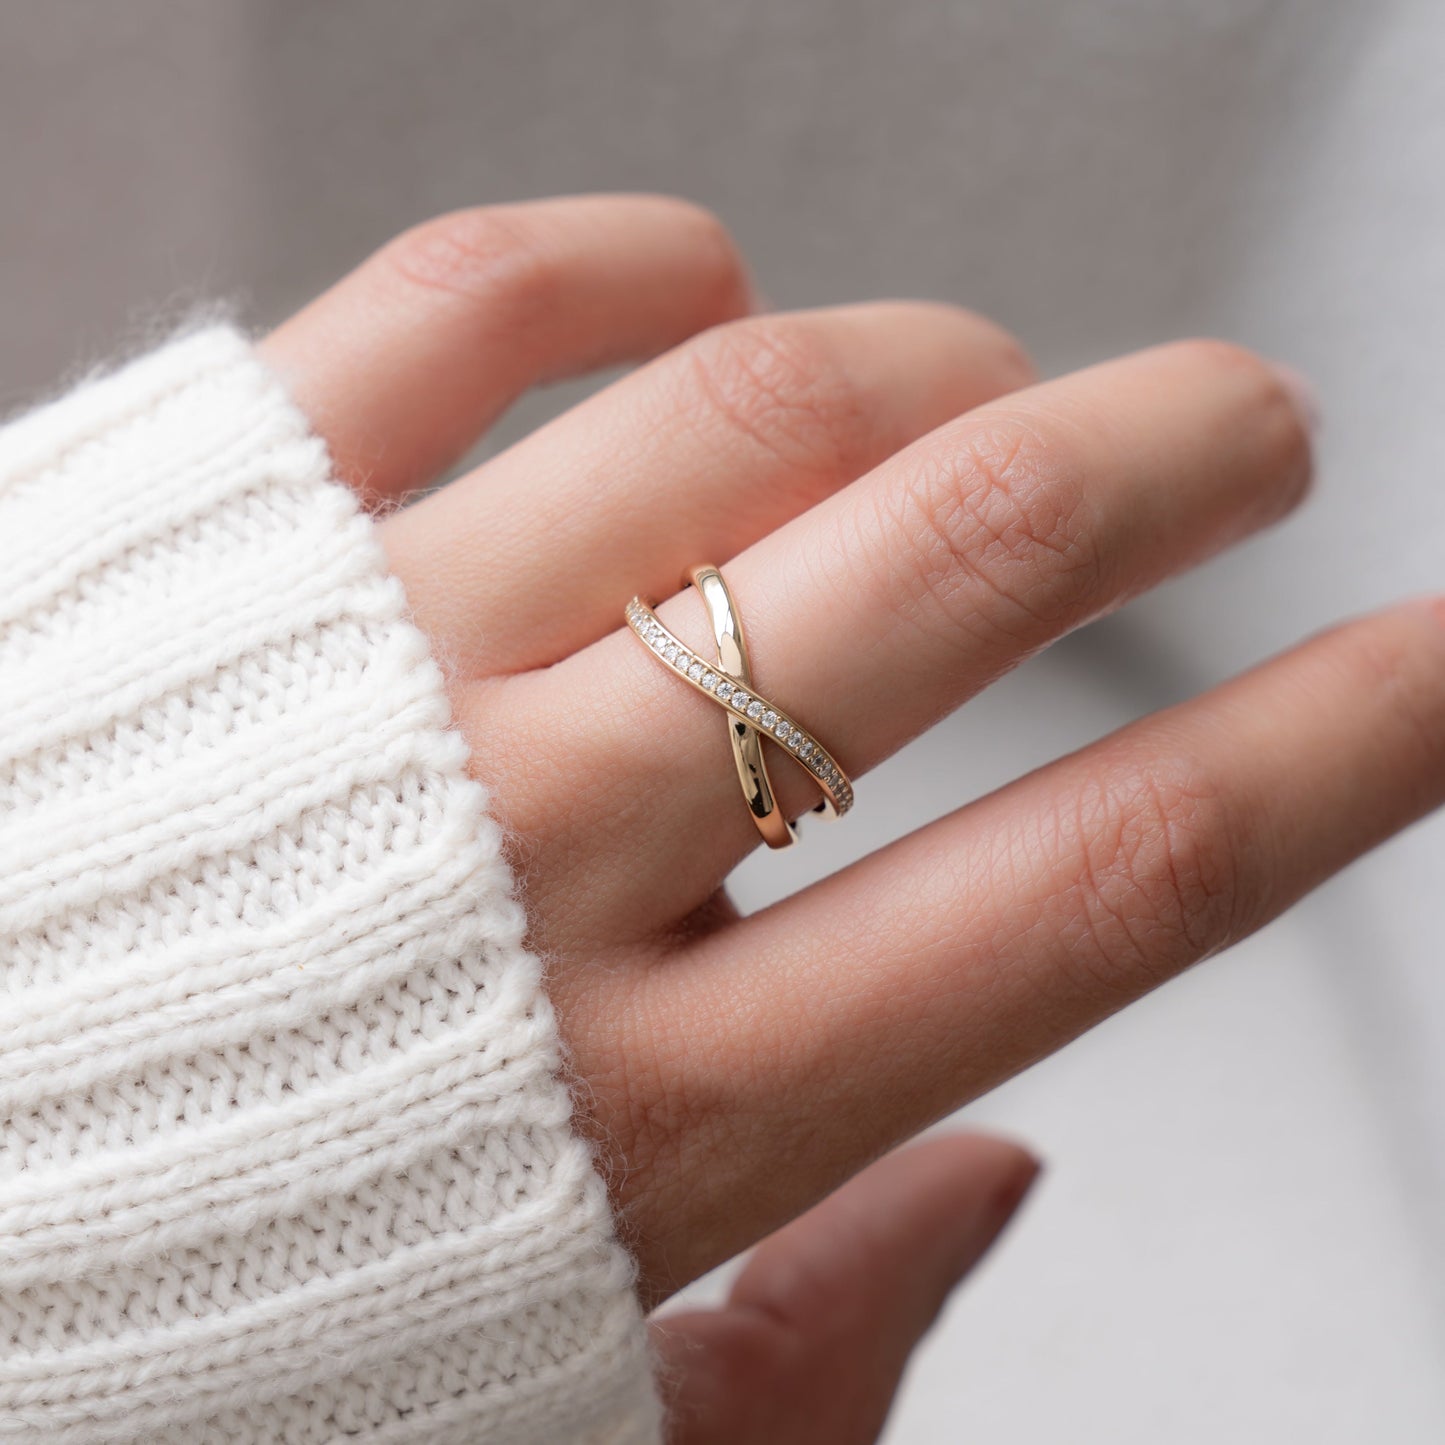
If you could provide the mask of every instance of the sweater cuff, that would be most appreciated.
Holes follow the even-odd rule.
[[[351,493],[331,480],[323,446],[239,334],[217,327],[195,333],[0,430],[0,1441],[311,1444],[315,1442],[654,1442],[658,1423],[631,1264],[614,1236],[604,1188],[572,1126],[556,1030],[493,822],[450,720],[442,679]]]

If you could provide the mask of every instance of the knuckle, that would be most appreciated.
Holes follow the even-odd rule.
[[[1015,641],[1053,634],[1091,608],[1100,589],[1103,566],[1084,483],[1059,440],[1050,440],[1023,418],[1003,416],[986,422],[971,420],[960,425],[946,447],[934,448],[883,502],[898,509],[886,530],[893,545],[902,545],[917,604],[943,607],[950,622],[973,627],[981,620]]]
[[[1077,832],[1079,866],[1069,891],[1076,932],[1068,955],[1093,991],[1127,999],[1149,990],[1197,959],[1217,951],[1249,930],[1241,924],[1249,914],[1234,806],[1226,792],[1192,764],[1155,762],[1144,766],[1122,765],[1102,772],[1081,792],[1069,830]]]
[[[710,420],[719,418],[728,431],[742,437],[746,445],[787,469],[830,476],[855,470],[865,450],[870,421],[867,405],[832,345],[800,318],[770,317],[728,323],[703,334],[686,348],[689,384]]]
[[[488,207],[458,211],[429,220],[397,236],[381,253],[382,262],[407,288],[438,293],[493,307],[503,304],[521,314],[516,320],[546,310],[555,299],[561,279],[537,226],[527,223],[516,208]]]

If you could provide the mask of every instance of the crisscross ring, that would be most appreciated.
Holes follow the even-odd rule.
[[[721,574],[715,567],[700,565],[689,569],[685,580],[696,586],[708,610],[718,648],[718,658],[709,662],[664,627],[648,603],[636,596],[627,604],[625,616],[633,632],[662,664],[725,709],[740,779],[751,813],[765,840],[773,847],[787,846],[796,834],[776,807],[761,748],[762,738],[771,740],[810,772],[825,794],[814,811],[831,818],[839,817],[853,806],[853,786],[835,759],[812,733],[787,712],[754,690],[740,620]]]

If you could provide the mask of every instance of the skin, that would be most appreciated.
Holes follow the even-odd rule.
[[[758,688],[815,725],[855,779],[1052,639],[1286,515],[1308,491],[1309,412],[1287,372],[1222,341],[1177,341],[1040,384],[1013,338],[973,313],[936,303],[886,302],[787,315],[757,315],[739,253],[713,216],[674,199],[614,195],[459,212],[405,233],[276,331],[263,347],[369,507],[418,621],[447,665],[453,706],[507,832],[555,1006],[647,1305],[769,1234],[725,1308],[657,1325],[681,1441],[874,1441],[909,1349],[1025,1192],[1037,1166],[1016,1144],[961,1135],[878,1156],[1196,961],[1246,936],[1360,854],[1445,801],[1445,600],[1420,599],[1334,629],[1208,694],[1135,724],[955,812],[764,912],[741,919],[722,887],[758,837],[742,806],[716,706],[670,677],[620,625],[631,594],[659,597],[662,622],[699,647],[709,636],[700,600],[676,581],[691,561],[722,562],[745,618]],[[437,477],[519,395],[538,382],[626,362],[647,363],[489,462],[403,510],[395,504]],[[817,790],[800,768],[779,759],[773,781],[790,815],[811,807]]]

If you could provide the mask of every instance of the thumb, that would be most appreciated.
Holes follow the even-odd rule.
[[[654,1340],[671,1393],[672,1440],[678,1445],[870,1445],[880,1433],[909,1354],[936,1317],[952,1289],[987,1250],[1019,1205],[1038,1172],[1038,1163],[1018,1145],[980,1134],[932,1137],[881,1160],[759,1246],[737,1280],[724,1308],[671,1315],[653,1323]]]

